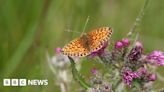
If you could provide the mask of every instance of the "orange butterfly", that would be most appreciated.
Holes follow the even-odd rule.
[[[97,51],[103,47],[104,43],[108,41],[108,40],[111,36],[112,32],[112,29],[109,27],[100,27],[102,28],[94,29],[94,30],[87,33],[82,34],[82,36],[78,38],[75,39],[68,44],[62,48],[62,50],[63,54],[69,56],[73,56],[84,57],[91,54],[93,52]]]

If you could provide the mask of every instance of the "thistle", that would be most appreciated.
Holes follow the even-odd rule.
[[[138,34],[135,34],[136,30],[136,28],[141,20],[143,16],[149,0],[146,0],[146,1],[143,8],[136,19],[136,20],[131,30],[129,31],[128,36],[115,42],[114,46],[109,45],[110,43],[109,39],[111,35],[112,31],[110,27],[102,28],[90,32],[85,35],[85,42],[83,35],[82,37],[69,43],[71,44],[66,45],[63,50],[63,54],[68,56],[71,63],[72,73],[75,80],[84,88],[86,92],[117,92],[117,91],[121,92],[125,90],[126,89],[130,89],[128,90],[138,92],[142,91],[146,92],[153,91],[153,85],[152,83],[157,80],[157,74],[151,68],[151,66],[156,67],[160,66],[164,66],[164,52],[155,50],[149,54],[145,54],[144,49],[142,42],[138,40]],[[105,72],[102,72],[95,67],[94,66],[91,70],[91,75],[92,75],[89,79],[89,81],[86,81],[79,72],[76,68],[76,63],[73,58],[74,56],[85,57],[90,57],[87,59],[93,59],[96,57],[98,57],[106,69]],[[108,50],[108,44],[112,49]],[[134,39],[132,35],[133,35],[137,38]],[[147,85],[147,84],[152,84],[148,86]]]

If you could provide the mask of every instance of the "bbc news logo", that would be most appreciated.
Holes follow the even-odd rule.
[[[48,80],[47,79],[41,80],[35,79],[31,80],[27,79],[3,79],[3,86],[21,86],[34,85],[48,85]]]

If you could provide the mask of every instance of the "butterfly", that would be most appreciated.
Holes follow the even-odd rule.
[[[98,28],[91,31],[87,33],[82,34],[81,37],[77,38],[73,40],[69,43],[65,45],[62,49],[62,52],[64,55],[71,56],[84,57],[89,55],[93,52],[97,51],[103,47],[104,43],[108,41],[108,40],[111,36],[112,32],[112,29],[109,27],[100,27],[102,28]]]

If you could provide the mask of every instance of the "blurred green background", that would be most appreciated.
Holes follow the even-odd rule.
[[[58,87],[54,84],[54,76],[51,71],[48,67],[45,56],[45,52],[47,48],[51,55],[54,55],[54,49],[57,47],[62,47],[71,40],[76,37],[80,36],[80,34],[72,33],[64,31],[69,30],[81,32],[84,26],[87,16],[90,16],[90,20],[87,26],[86,31],[96,28],[104,26],[109,26],[113,28],[114,32],[112,36],[112,42],[116,41],[126,36],[127,33],[130,29],[134,23],[135,19],[143,5],[145,0],[0,0],[0,62],[0,84],[0,92],[27,92],[31,91],[36,92],[60,92]],[[140,40],[143,42],[145,54],[153,50],[160,50],[164,51],[164,5],[164,0],[151,0],[148,7],[145,15],[140,25],[137,30],[140,34]],[[47,78],[49,81],[49,86],[37,86],[15,87],[2,87],[2,80],[5,78],[24,78],[33,79],[38,78],[43,79]],[[163,87],[164,83],[157,81],[155,88]],[[164,68],[158,68],[159,72],[163,70]],[[84,65],[82,69],[88,67]],[[164,71],[160,73],[164,76]]]

